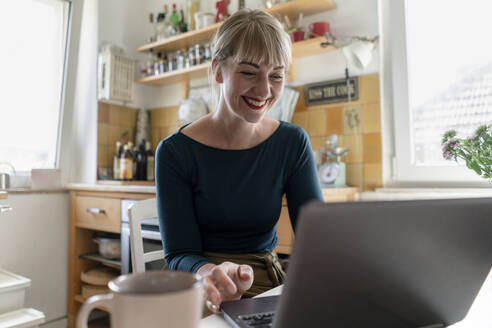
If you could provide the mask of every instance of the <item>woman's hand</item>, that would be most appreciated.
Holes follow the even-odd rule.
[[[215,313],[218,312],[221,302],[240,299],[244,292],[248,290],[252,286],[254,275],[251,266],[247,265],[241,265],[230,262],[224,262],[219,265],[207,264],[201,267],[197,273],[202,276],[204,289],[206,294],[206,303],[209,310]]]

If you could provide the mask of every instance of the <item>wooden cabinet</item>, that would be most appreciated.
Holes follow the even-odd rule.
[[[278,244],[275,250],[277,253],[290,255],[294,239],[294,235],[288,211],[287,203],[284,196],[282,208],[277,228]],[[322,190],[325,203],[326,202],[335,202],[354,201],[358,201],[360,196],[359,193],[359,189],[355,187],[348,187],[344,188],[326,188]]]
[[[155,197],[155,188],[151,187],[143,187],[144,192],[131,192],[116,191],[118,187],[109,186],[110,187],[91,187],[69,186],[70,192],[70,209],[69,242],[68,295],[68,323],[69,327],[75,327],[75,320],[80,307],[85,300],[81,295],[82,284],[80,278],[81,273],[89,268],[98,265],[98,258],[93,256],[85,256],[88,254],[97,253],[98,246],[92,240],[93,234],[98,231],[116,233],[120,233],[121,229],[121,199],[143,199]],[[121,190],[125,189],[132,190],[132,187],[122,186]]]

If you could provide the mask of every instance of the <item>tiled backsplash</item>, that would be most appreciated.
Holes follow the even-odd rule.
[[[351,186],[360,186],[361,181],[364,190],[371,190],[382,186],[381,127],[379,80],[378,74],[358,76],[359,94],[358,100],[352,102],[351,106],[347,102],[341,103],[306,107],[304,103],[303,87],[299,88],[301,94],[293,118],[292,122],[301,126],[307,131],[311,139],[313,150],[317,152],[322,147],[331,134],[338,134],[340,147],[348,147],[349,153],[341,159],[346,162],[347,170],[347,184]],[[137,109],[101,103],[99,107],[98,145],[98,166],[111,166],[116,140],[133,141],[135,133],[136,117]],[[178,119],[178,106],[159,108],[150,110],[151,140],[152,147],[155,149],[159,141],[177,130],[181,125]],[[354,130],[350,117],[350,110],[352,110],[358,122]],[[359,151],[355,150],[358,142]]]
[[[134,142],[135,137],[136,119],[138,109],[99,102],[98,107],[98,167],[112,167],[112,162],[116,149],[116,142],[119,141],[126,142],[130,141]]]

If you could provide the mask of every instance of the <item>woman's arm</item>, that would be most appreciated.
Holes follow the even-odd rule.
[[[299,127],[299,136],[298,151],[294,152],[295,156],[293,168],[291,173],[287,181],[285,190],[291,223],[294,230],[295,229],[300,208],[311,200],[318,200],[323,201],[323,198],[320,184],[317,173],[316,164],[309,137],[306,132]]]
[[[174,140],[167,138],[160,143],[156,152],[156,194],[160,228],[166,263],[169,269],[176,270],[195,272],[203,265],[211,262],[202,254],[202,246],[201,233],[196,220],[193,199],[190,168],[191,164],[184,154],[182,149],[178,150]]]

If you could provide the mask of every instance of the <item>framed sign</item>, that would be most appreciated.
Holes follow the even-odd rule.
[[[349,78],[349,86],[347,89],[347,80],[345,79],[335,80],[312,84],[306,85],[304,91],[306,107],[315,105],[328,104],[348,101],[348,91],[350,91],[351,99],[353,101],[358,100],[358,77]]]

